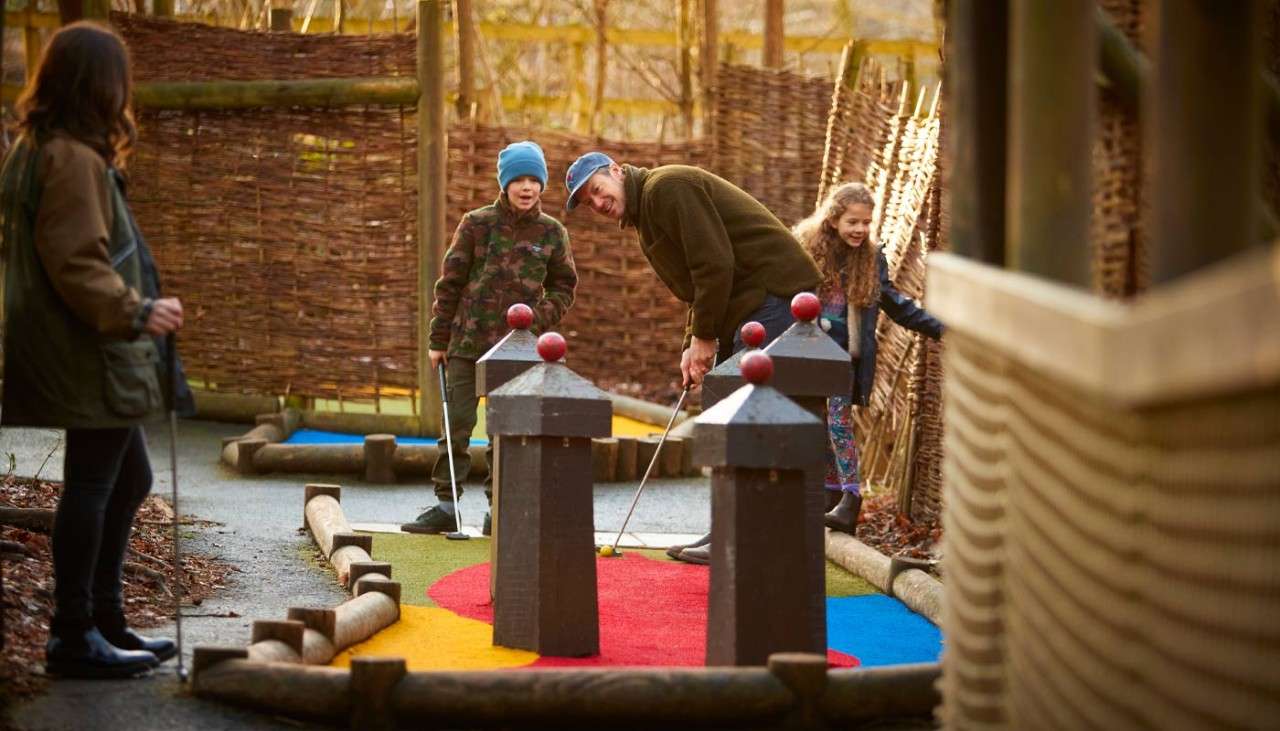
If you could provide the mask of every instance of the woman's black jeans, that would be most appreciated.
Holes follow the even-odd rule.
[[[152,475],[142,427],[67,430],[64,466],[64,488],[56,511],[52,541],[56,606],[50,633],[57,636],[74,636],[94,625],[94,617],[123,616],[122,569],[135,514],[151,489]]]

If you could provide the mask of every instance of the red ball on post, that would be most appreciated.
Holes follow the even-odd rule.
[[[539,337],[536,344],[536,350],[540,357],[545,361],[550,363],[558,361],[564,356],[567,350],[567,344],[564,338],[559,333],[553,332],[547,332]]]
[[[764,326],[760,323],[756,321],[750,321],[743,325],[740,332],[741,338],[744,344],[751,348],[759,348],[763,343],[766,336],[766,332]]]
[[[793,297],[791,304],[791,309],[793,316],[799,320],[808,322],[816,319],[819,315],[821,311],[821,302],[815,294],[808,292],[801,292]]]
[[[533,312],[530,307],[522,303],[518,303],[511,306],[507,311],[506,318],[508,326],[513,329],[524,330],[529,329],[533,322]]]
[[[772,358],[763,352],[753,352],[745,355],[740,362],[740,370],[743,377],[747,382],[756,385],[762,385],[769,381],[773,373]]]

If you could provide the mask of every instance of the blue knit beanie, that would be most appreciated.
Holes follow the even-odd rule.
[[[497,177],[502,191],[516,178],[527,175],[537,178],[545,190],[548,177],[548,170],[542,149],[535,142],[526,140],[509,144],[499,153],[497,165]]]

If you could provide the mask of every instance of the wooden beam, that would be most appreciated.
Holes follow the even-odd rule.
[[[592,108],[589,129],[592,134],[596,133],[600,127],[604,111],[604,99],[608,70],[608,23],[607,8],[608,0],[593,0],[595,57],[595,84],[592,100]]]
[[[784,60],[784,44],[785,32],[784,28],[785,10],[784,0],[766,0],[762,65],[767,68],[782,68]]]
[[[283,8],[271,7],[269,13],[269,27],[272,32],[291,32],[294,30],[293,25],[293,12],[292,8]]]
[[[418,222],[417,231],[419,260],[418,349],[417,377],[420,399],[419,414],[424,434],[439,434],[441,406],[436,377],[429,360],[428,326],[431,317],[435,282],[438,277],[446,245],[447,134],[445,112],[445,87],[443,75],[444,35],[442,19],[442,0],[419,0],[417,7],[417,74],[421,93],[418,98],[417,121]]]
[[[951,198],[950,245],[953,253],[998,266],[1003,265],[1005,253],[1006,149],[1009,8],[1007,0],[950,0],[946,37],[946,82],[948,127],[946,144],[948,184],[945,189]]]
[[[1093,0],[1061,0],[1049,3],[1032,0],[1014,0],[1010,16],[1008,184],[1006,234],[1007,263],[1013,268],[1079,287],[1090,287],[1091,155],[1096,123],[1096,24]]]
[[[238,109],[268,107],[329,107],[353,105],[404,105],[416,103],[419,83],[412,77],[381,77],[377,78],[347,78],[287,80],[194,82],[154,82],[138,84],[135,88],[134,99],[136,107],[154,109]]]
[[[713,135],[712,120],[714,113],[714,104],[717,72],[719,61],[719,17],[717,0],[701,0],[701,42],[699,54],[699,67],[704,127],[704,136],[709,137]]]
[[[475,56],[476,50],[474,14],[472,0],[455,0],[455,22],[457,34],[458,64],[459,83],[456,102],[456,107],[459,119],[470,119],[474,114],[475,94]]]
[[[678,55],[678,70],[680,86],[680,103],[682,127],[682,136],[686,139],[692,138],[694,123],[694,94],[693,90],[692,49],[694,41],[692,5],[694,0],[679,0],[678,35],[679,40]]]
[[[1263,112],[1260,96],[1262,3],[1257,0],[1215,3],[1204,0],[1156,0],[1146,26],[1153,58],[1153,77],[1142,100],[1143,137],[1148,146],[1143,156],[1148,168],[1152,278],[1155,283],[1168,282],[1251,247],[1258,241],[1258,203],[1260,194],[1261,124]]]

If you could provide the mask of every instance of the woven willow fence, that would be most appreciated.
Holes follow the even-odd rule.
[[[910,96],[904,83],[887,81],[882,70],[874,62],[865,62],[857,70],[845,63],[832,100],[820,185],[821,197],[841,183],[854,180],[868,184],[876,198],[871,237],[883,247],[894,283],[906,296],[923,297],[927,254],[940,246],[939,118],[936,93]],[[856,410],[855,421],[862,450],[862,476],[865,481],[897,491],[901,508],[916,518],[935,518],[941,506],[941,346],[899,326],[883,315],[878,324],[878,367],[868,408]]]
[[[416,386],[417,313],[416,270],[416,110],[408,107],[367,106],[216,111],[141,111],[142,138],[131,168],[135,207],[172,291],[184,297],[193,313],[182,345],[190,373],[218,391],[365,400],[411,393]],[[498,194],[494,168],[497,152],[509,141],[535,137],[546,152],[552,181],[544,197],[544,211],[563,216],[563,171],[578,154],[600,148],[620,161],[646,166],[679,162],[709,167],[750,190],[789,224],[807,214],[814,198],[832,81],[726,66],[716,108],[720,128],[746,133],[708,145],[611,142],[546,131],[454,126],[449,132],[448,228],[467,210],[488,203]],[[602,386],[665,400],[677,391],[679,347],[687,310],[656,280],[633,235],[581,212],[567,220],[581,280],[576,304],[560,327],[571,340],[572,365]],[[294,79],[369,74],[409,76],[414,70],[413,36],[309,36],[239,31],[117,15],[112,18],[132,45],[138,81]]]

